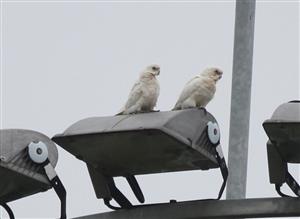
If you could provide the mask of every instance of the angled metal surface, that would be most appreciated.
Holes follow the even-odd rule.
[[[191,109],[177,111],[148,113],[132,115],[127,115],[107,117],[97,117],[85,119],[78,122],[69,127],[63,134],[56,135],[51,139],[75,156],[89,164],[89,165],[105,175],[112,176],[123,176],[129,174],[134,175],[188,170],[217,168],[218,164],[213,152],[213,146],[209,141],[207,135],[207,122],[217,122],[211,114],[202,109]]]
[[[293,163],[300,163],[300,101],[291,101],[291,102],[280,105],[275,111],[270,119],[266,120],[263,124],[263,126],[270,140],[277,148],[283,158],[286,162]]]
[[[208,201],[192,201],[173,203],[160,204],[138,207],[134,209],[124,210],[91,215],[75,218],[78,219],[153,219],[188,219],[211,218],[248,218],[287,217],[300,216],[300,198],[262,198],[260,199],[251,199],[229,200],[222,200],[218,201],[214,200]]]
[[[8,163],[23,151],[24,151],[31,142],[37,142],[41,141],[43,142],[47,145],[49,152],[49,159],[52,165],[56,166],[58,159],[58,152],[54,142],[52,142],[50,138],[43,134],[32,130],[18,129],[3,129],[1,130],[0,131],[0,136],[1,142],[0,140],[1,147],[0,154],[1,162],[4,163]]]
[[[7,168],[0,166],[0,203],[13,201],[36,193],[45,191],[51,188],[50,183],[44,178],[39,176],[39,180],[33,178],[15,171],[13,171]]]
[[[49,159],[52,165],[55,166],[58,159],[58,152],[54,143],[46,136],[38,132],[20,129],[5,129],[0,131],[0,140],[1,138],[0,152],[0,202],[9,202],[32,194],[50,189],[51,187],[49,180],[43,171],[43,167],[33,162],[29,157],[27,147],[32,142],[37,142],[41,141],[44,142],[48,149]]]

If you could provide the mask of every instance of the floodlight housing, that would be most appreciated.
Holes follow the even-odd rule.
[[[0,150],[0,204],[4,205],[8,202],[16,200],[39,192],[43,192],[53,187],[58,194],[62,202],[62,218],[65,218],[65,191],[54,170],[58,160],[58,152],[55,144],[47,136],[35,131],[19,129],[5,129],[0,131]]]
[[[276,189],[281,196],[287,196],[280,192],[280,188],[283,183],[287,183],[295,194],[300,197],[300,188],[298,184],[288,172],[288,163],[300,163],[300,101],[290,101],[279,106],[275,111],[270,119],[266,120],[263,124],[263,126],[269,138],[267,145],[268,156],[269,174],[270,182],[276,185]]]
[[[220,167],[220,162],[226,170],[223,178],[227,178],[226,172],[227,168],[221,149],[219,142],[220,136],[220,131],[214,117],[204,109],[190,109],[179,111],[146,113],[130,115],[121,115],[109,117],[96,117],[84,119],[72,125],[63,133],[54,136],[52,140],[79,159],[87,163],[90,175],[93,183],[97,198],[103,198],[105,202],[109,207],[114,208],[108,204],[107,200],[114,199],[123,207],[131,207],[130,203],[116,187],[112,177],[125,176],[140,202],[144,202],[144,197],[133,175],[159,173],[176,171],[195,170],[206,170]]]

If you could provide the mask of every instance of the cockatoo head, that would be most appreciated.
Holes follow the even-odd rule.
[[[160,73],[160,66],[155,64],[151,65],[149,65],[143,72],[142,74],[148,75],[149,76],[153,76],[151,77],[155,76],[158,76]]]
[[[216,82],[222,78],[223,71],[218,68],[208,68],[204,70],[201,74],[203,76],[208,77],[212,79]]]

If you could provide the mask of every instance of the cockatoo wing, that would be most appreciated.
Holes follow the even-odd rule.
[[[127,109],[138,103],[139,99],[142,97],[143,93],[142,85],[141,82],[136,82],[131,90],[127,101],[125,105],[125,109]]]
[[[135,111],[136,107],[137,109],[139,104],[140,104],[142,97],[143,99],[143,94],[142,83],[139,81],[137,81],[132,88],[129,94],[128,100],[127,101],[121,112],[115,115],[119,115],[131,113],[131,111]]]
[[[174,110],[178,109],[180,108],[182,103],[187,99],[192,96],[194,92],[198,89],[199,89],[199,85],[201,80],[201,78],[200,76],[196,76],[188,82],[187,83],[184,87],[182,92],[181,93],[179,98],[173,109]]]

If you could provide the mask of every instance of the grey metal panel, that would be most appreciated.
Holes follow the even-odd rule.
[[[81,120],[75,123],[65,130],[63,134],[59,135],[60,136],[79,135],[86,134],[99,133],[128,130],[145,129],[152,129],[156,127],[160,127],[164,124],[171,118],[179,114],[179,111],[173,111],[171,112],[160,112],[146,113],[130,115],[122,115],[107,117],[94,117]]]
[[[252,199],[230,200],[223,200],[219,201],[215,200],[207,201],[191,201],[175,203],[160,204],[135,208],[128,210],[120,210],[111,212],[80,217],[75,219],[147,219],[187,219],[210,218],[247,218],[270,217],[285,217],[300,216],[300,198],[263,198],[261,199]]]
[[[177,111],[148,113],[132,115],[105,117],[95,117],[82,120],[70,126],[63,134],[55,135],[52,140],[78,158],[83,160],[103,174],[114,176],[123,176],[127,174],[143,174],[200,169],[218,168],[218,164],[212,152],[213,145],[208,140],[206,136],[206,126],[208,121],[216,122],[213,116],[204,110],[200,109],[190,109]]]
[[[42,166],[35,163],[29,158],[27,147],[32,142],[36,142],[43,141],[47,147],[49,160],[54,167],[58,159],[58,152],[54,143],[46,136],[38,132],[20,129],[5,129],[0,131],[0,140],[1,144],[0,157],[1,157],[0,164],[0,201],[4,201],[7,202],[39,192],[47,190],[51,187],[48,179],[43,170]]]
[[[184,110],[161,112],[145,113],[129,115],[123,115],[107,117],[94,117],[81,120],[72,125],[68,128],[62,134],[54,136],[55,137],[63,136],[78,135],[98,133],[104,133],[126,131],[134,130],[155,129],[163,129],[167,132],[173,133],[177,133],[178,139],[181,135],[183,141],[189,139],[193,139],[198,130],[196,128],[205,116],[207,121],[215,121],[214,117],[210,114],[200,109],[187,109],[189,110]]]

